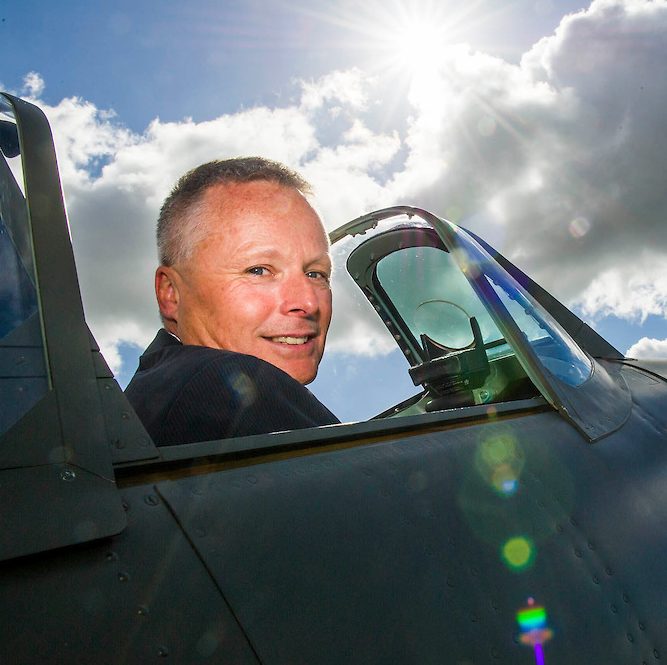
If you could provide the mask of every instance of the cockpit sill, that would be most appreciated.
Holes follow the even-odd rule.
[[[116,456],[115,475],[117,486],[123,487],[179,477],[204,474],[222,470],[349,448],[387,441],[400,435],[400,442],[409,445],[409,437],[495,421],[509,421],[515,417],[552,411],[552,407],[541,397],[487,405],[470,406],[463,409],[449,409],[437,412],[352,423],[344,423],[321,427],[179,445],[158,447],[158,458],[122,462],[122,456]]]

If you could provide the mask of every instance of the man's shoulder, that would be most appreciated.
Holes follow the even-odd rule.
[[[158,445],[215,439],[331,424],[339,421],[305,387],[282,370],[259,358],[235,352],[163,340],[164,344],[160,344],[145,353],[139,368],[126,390],[128,398]]]

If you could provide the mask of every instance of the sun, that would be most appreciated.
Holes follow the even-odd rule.
[[[421,75],[425,70],[435,71],[446,59],[447,53],[453,48],[469,41],[484,14],[481,4],[483,0],[470,0],[465,3],[455,3],[448,0],[368,0],[355,15],[354,28],[348,22],[348,28],[355,31],[362,39],[373,67],[379,69],[390,69],[412,77]]]
[[[449,26],[445,23],[435,23],[428,17],[414,16],[407,19],[397,30],[396,35],[391,38],[390,43],[385,45],[386,56],[393,66],[412,75],[436,67],[441,61],[444,52],[451,43],[449,39]]]
[[[432,69],[442,62],[444,55],[450,47],[466,42],[479,18],[481,0],[470,0],[466,3],[455,3],[450,0],[367,0],[363,4],[349,0],[338,0],[326,12],[309,9],[301,10],[331,25],[340,40],[338,46],[344,44],[351,52],[355,51],[362,55],[359,65],[368,70],[392,70],[396,73],[414,76],[425,68]]]

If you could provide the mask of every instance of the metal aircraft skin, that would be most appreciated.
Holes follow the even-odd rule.
[[[39,109],[10,95],[0,96],[0,519],[0,663],[96,663],[431,664],[645,664],[667,657],[667,363],[629,360],[478,237],[417,207],[396,207],[363,216],[331,234],[349,253],[347,269],[408,359],[416,395],[367,422],[159,448],[148,437],[101,356],[84,319],[52,140],[46,120]]]

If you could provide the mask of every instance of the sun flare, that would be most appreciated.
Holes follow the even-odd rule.
[[[413,75],[425,69],[431,68],[437,65],[447,44],[448,31],[446,25],[433,23],[428,19],[420,17],[414,17],[402,26],[398,34],[387,47],[393,65]]]
[[[425,70],[434,70],[445,60],[450,49],[466,42],[484,15],[481,9],[481,0],[471,0],[467,3],[453,3],[446,0],[370,0],[362,4],[343,1],[336,9],[320,17],[348,32],[349,46],[365,54],[363,68],[371,70],[392,70],[412,78],[421,74]]]

